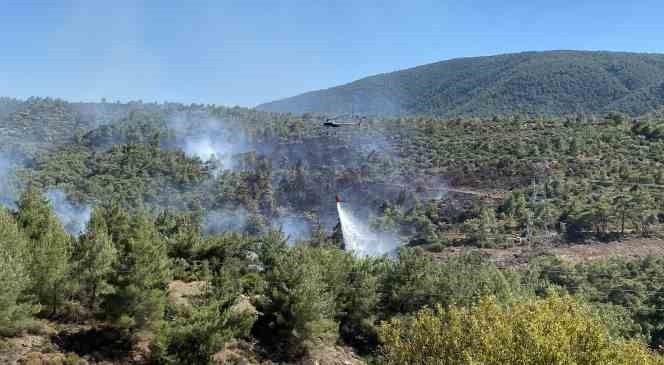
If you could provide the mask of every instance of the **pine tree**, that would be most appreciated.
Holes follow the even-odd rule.
[[[10,336],[21,330],[21,325],[30,320],[30,309],[28,303],[23,303],[19,300],[25,290],[29,288],[30,280],[26,266],[29,258],[28,245],[27,240],[19,230],[17,223],[8,211],[0,206],[0,290],[2,294],[0,298],[0,336]]]
[[[607,233],[612,211],[609,200],[607,195],[601,194],[591,206],[592,217],[596,235]]]
[[[112,240],[119,251],[126,250],[130,231],[130,226],[129,213],[122,207],[118,201],[112,201],[103,211],[106,225]]]
[[[375,345],[376,337],[374,325],[378,305],[380,300],[380,296],[378,292],[378,275],[374,272],[378,266],[372,259],[363,259],[354,261],[350,269],[339,296],[339,307],[336,312],[340,322],[340,334],[349,342],[359,346],[371,347]]]
[[[325,275],[323,268],[316,262],[313,250],[302,247],[298,247],[285,251],[278,251],[273,255],[267,279],[270,285],[267,304],[261,311],[266,314],[264,319],[273,319],[268,325],[271,330],[273,339],[284,342],[289,356],[297,357],[310,350],[318,344],[327,342],[336,339],[337,324],[333,321],[334,309],[334,300],[324,281]]]
[[[616,210],[616,215],[619,219],[621,236],[624,236],[625,230],[625,225],[629,217],[629,213],[633,202],[630,195],[627,192],[621,191],[613,198],[612,203]]]
[[[104,306],[110,316],[120,324],[131,329],[153,331],[157,330],[162,322],[165,306],[165,287],[171,276],[171,266],[165,241],[160,237],[153,221],[147,212],[139,211],[132,220],[126,245],[120,253],[117,268],[119,274],[112,284],[116,286],[116,291],[107,297]]]
[[[26,189],[19,199],[17,220],[19,225],[30,238],[29,245],[30,258],[27,266],[31,282],[31,292],[35,295],[39,303],[50,307],[50,315],[53,316],[57,312],[58,306],[66,296],[69,282],[66,280],[71,270],[70,260],[71,254],[71,238],[65,231],[52,209],[49,203],[42,195],[38,189],[33,186]]]
[[[240,338],[248,336],[257,315],[255,309],[250,305],[245,305],[240,301],[241,295],[241,286],[237,276],[222,269],[221,273],[213,277],[200,292],[189,297],[190,303],[184,308],[174,308],[164,335],[157,344],[157,355],[163,363],[184,364],[208,364],[211,355],[224,349],[225,344],[233,338]]]
[[[634,203],[629,215],[636,229],[644,236],[648,236],[650,233],[650,227],[656,220],[655,199],[649,191],[642,189],[637,189],[630,194],[630,200]]]
[[[104,209],[95,209],[87,226],[86,233],[79,238],[77,249],[75,253],[76,267],[76,276],[88,302],[89,307],[94,310],[99,297],[109,291],[109,276],[115,271],[113,270],[117,259],[117,250],[112,241],[104,217]]]

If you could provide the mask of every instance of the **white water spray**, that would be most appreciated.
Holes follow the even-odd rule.
[[[399,241],[397,237],[386,234],[377,233],[370,230],[368,226],[357,219],[338,201],[337,208],[339,217],[345,246],[346,250],[353,252],[360,256],[379,256],[393,252],[399,245]]]

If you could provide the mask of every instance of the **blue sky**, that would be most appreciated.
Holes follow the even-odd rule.
[[[619,0],[500,0],[316,1],[166,1],[62,1],[0,0],[0,95],[24,98],[31,96],[52,96],[74,101],[128,100],[193,102],[248,106],[316,89],[326,88],[367,76],[452,58],[535,50],[565,49],[610,50],[664,53],[664,0]]]

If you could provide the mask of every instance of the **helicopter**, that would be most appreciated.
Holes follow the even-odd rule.
[[[347,126],[361,126],[362,121],[367,118],[363,117],[359,118],[352,117],[352,119],[358,119],[358,121],[357,122],[353,121],[337,121],[335,120],[345,117],[343,116],[339,116],[331,118],[327,118],[325,122],[324,121],[323,126],[327,127],[331,127],[335,128]]]

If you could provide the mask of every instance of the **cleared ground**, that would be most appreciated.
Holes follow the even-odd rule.
[[[477,253],[493,262],[498,266],[503,267],[515,266],[525,264],[533,258],[544,255],[552,255],[564,260],[576,263],[613,257],[633,257],[664,256],[664,239],[657,237],[644,238],[640,237],[629,237],[620,241],[604,242],[591,241],[572,245],[548,245],[520,246],[503,249],[496,249],[462,246],[445,248],[442,252],[427,252],[428,255],[441,259],[473,253]]]

